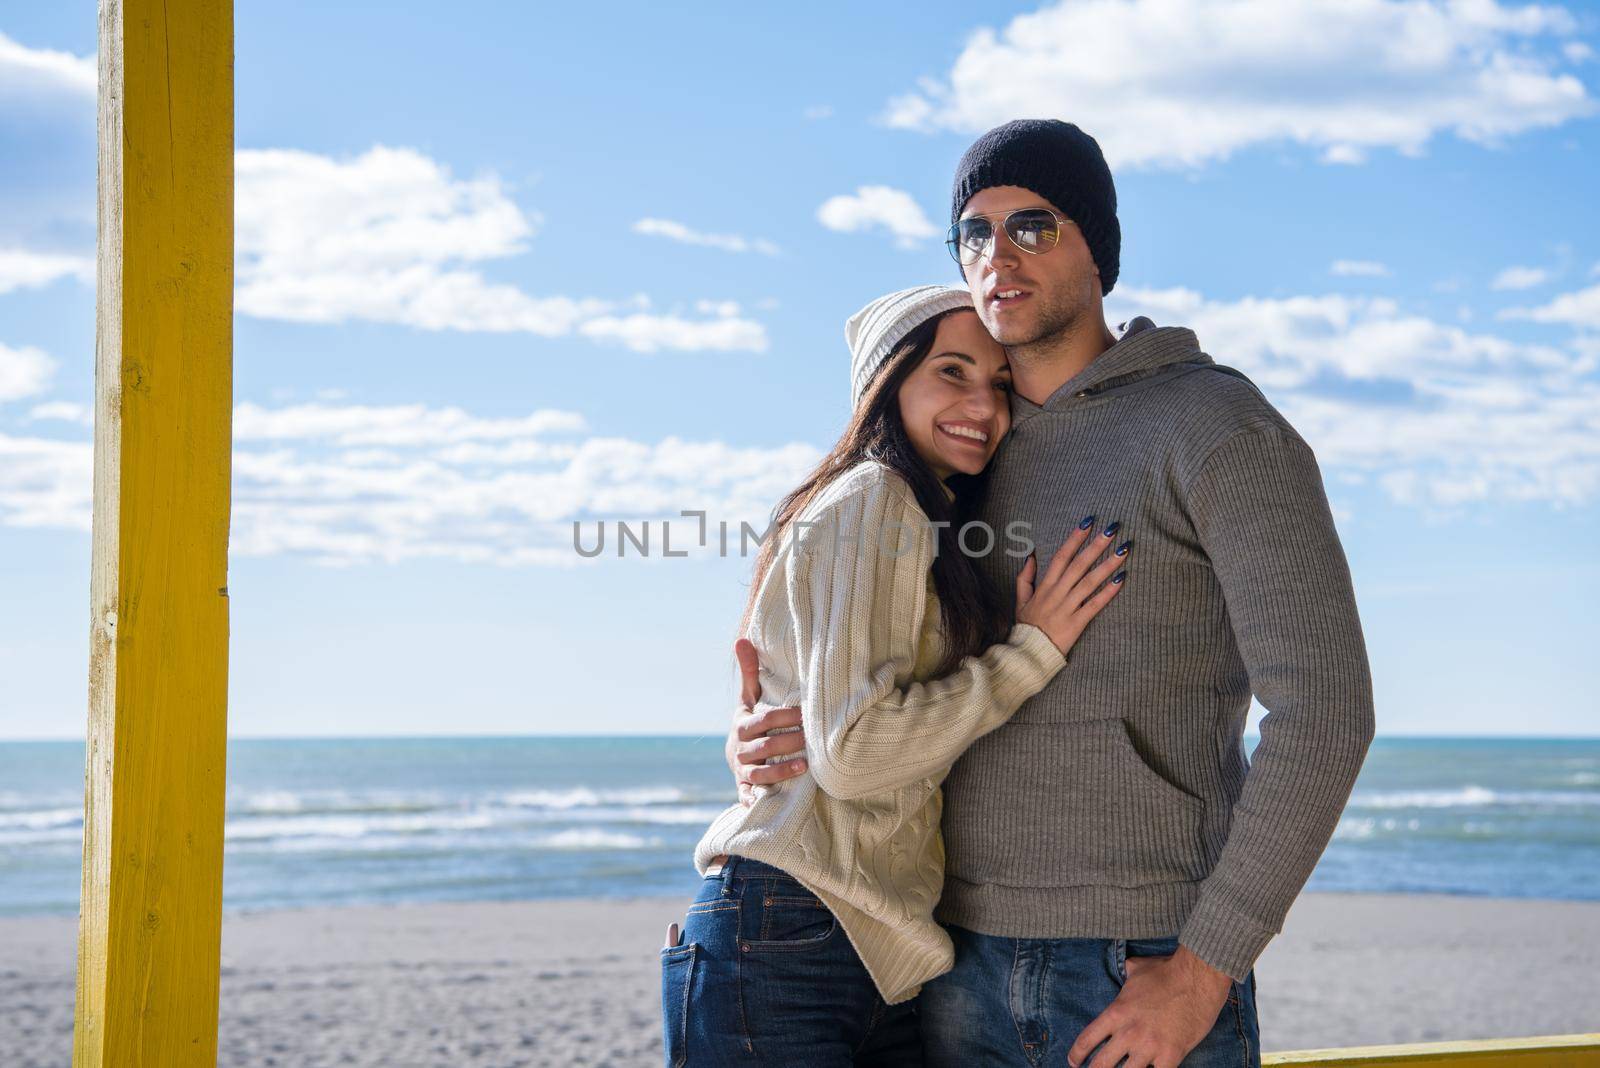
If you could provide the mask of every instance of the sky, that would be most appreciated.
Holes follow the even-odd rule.
[[[229,726],[235,736],[722,732],[736,695],[730,654],[752,562],[738,540],[835,440],[849,412],[844,319],[876,295],[916,283],[960,281],[942,242],[954,164],[977,134],[1012,117],[1063,117],[1097,136],[1115,173],[1124,248],[1106,316],[1193,327],[1205,352],[1249,375],[1315,448],[1356,584],[1383,734],[1595,736],[1600,721],[1600,221],[1592,193],[1600,145],[1600,6],[1326,0],[1300,3],[1103,0],[1049,4],[713,5],[456,3],[236,3],[236,290]],[[0,7],[0,739],[82,737],[86,718],[94,327],[95,4],[69,1]],[[617,521],[652,530],[648,554],[617,540]]]

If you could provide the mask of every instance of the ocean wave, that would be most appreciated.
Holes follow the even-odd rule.
[[[421,836],[444,835],[462,842],[462,833],[487,832],[498,839],[563,825],[619,825],[611,830],[636,825],[661,826],[702,826],[710,823],[724,809],[710,806],[611,806],[557,810],[460,805],[417,812],[374,812],[354,811],[277,814],[230,818],[225,825],[225,837],[230,841],[320,838],[347,841],[377,836]],[[590,827],[570,828],[578,833],[590,833]]]
[[[435,792],[419,794],[402,794],[391,792],[355,793],[344,791],[310,791],[298,794],[291,791],[269,790],[229,796],[228,811],[230,816],[290,814],[300,815],[414,813],[430,811],[447,804],[446,797]]]
[[[297,812],[304,808],[305,800],[301,796],[289,791],[265,791],[247,795],[236,800],[231,797],[228,806],[229,810],[245,813],[264,813]]]
[[[1436,790],[1412,790],[1366,793],[1358,792],[1351,797],[1348,807],[1355,809],[1447,808],[1499,806],[1600,806],[1600,792],[1582,791],[1499,791],[1476,785],[1468,785],[1460,788]]]
[[[83,815],[82,806],[74,808],[58,808],[26,810],[13,812],[0,812],[0,830],[14,828],[29,830],[39,830],[60,827],[81,827]]]
[[[595,823],[677,825],[709,824],[725,810],[726,806],[674,805],[674,806],[640,807],[607,806],[592,808],[560,810],[502,810],[504,815],[515,822],[548,823]]]
[[[535,789],[516,791],[502,795],[498,799],[502,804],[519,808],[565,809],[609,805],[630,805],[634,806],[678,804],[690,800],[703,800],[678,787],[661,786],[617,789],[595,789],[587,787],[577,787],[557,790]]]
[[[1416,819],[1403,820],[1392,818],[1355,818],[1347,817],[1340,820],[1333,834],[1334,840],[1356,840],[1372,838],[1381,832],[1390,832],[1416,830],[1421,822]]]
[[[266,840],[229,839],[226,848],[232,854],[332,854],[349,853],[368,854],[385,852],[438,854],[520,850],[570,852],[632,850],[661,847],[664,843],[660,838],[599,829],[566,830],[519,840],[483,842],[475,848],[459,840],[446,839],[433,841],[400,835],[382,834],[365,837],[349,837],[338,835],[318,835]]]
[[[318,815],[228,821],[225,827],[225,838],[239,840],[303,837],[322,837],[336,839],[348,839],[365,837],[376,833],[425,834],[446,831],[477,830],[493,827],[497,821],[488,812],[438,812],[424,815],[354,816]]]
[[[676,807],[655,809],[639,808],[631,808],[623,810],[614,817],[616,822],[679,825],[708,824],[722,814],[727,806],[710,807],[702,806],[694,807]]]
[[[62,843],[81,842],[83,830],[83,811],[81,807],[42,808],[0,813],[0,847],[56,846]]]
[[[303,816],[425,813],[464,807],[497,808],[565,813],[576,810],[624,807],[635,809],[681,806],[688,802],[730,801],[732,796],[712,795],[673,786],[606,788],[582,786],[558,789],[534,788],[487,794],[460,793],[375,791],[365,792],[318,790],[314,791],[266,790],[230,792],[227,811],[230,817],[285,815]]]
[[[531,843],[534,847],[557,850],[599,850],[638,849],[662,845],[661,839],[622,833],[590,829],[571,829],[546,836]]]
[[[40,830],[0,831],[0,847],[10,848],[19,847],[48,847],[66,843],[82,843],[82,826],[78,826],[52,828]]]
[[[387,852],[413,854],[423,853],[438,855],[467,853],[472,851],[462,840],[448,837],[431,839],[412,835],[385,834],[360,836],[333,835],[309,835],[264,839],[228,837],[224,849],[231,854],[366,854]]]
[[[0,814],[23,810],[32,810],[76,806],[81,809],[83,802],[83,795],[82,791],[70,792],[57,791],[44,793],[26,794],[10,791],[0,791]]]

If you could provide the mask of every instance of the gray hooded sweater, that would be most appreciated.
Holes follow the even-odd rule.
[[[983,519],[998,533],[1021,520],[1038,548],[1040,569],[1084,516],[1123,524],[1109,545],[1134,541],[1126,588],[1088,627],[1059,673],[1008,722],[967,749],[945,783],[946,879],[938,919],[999,937],[1141,938],[1175,935],[1206,962],[1241,982],[1282,921],[1332,835],[1374,732],[1374,710],[1368,661],[1348,570],[1312,450],[1245,376],[1202,353],[1192,330],[1142,320],[1041,405],[1013,396],[1013,426],[993,461]],[[1009,599],[1020,560],[996,549],[979,562]],[[1241,742],[1252,693],[1267,710],[1251,760]]]

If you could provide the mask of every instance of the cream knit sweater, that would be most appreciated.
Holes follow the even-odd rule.
[[[783,537],[760,587],[746,634],[760,652],[763,707],[800,706],[809,771],[772,789],[748,808],[733,804],[714,821],[694,851],[699,872],[721,853],[759,860],[785,870],[830,906],[887,1003],[904,1002],[953,964],[953,945],[932,917],[944,879],[940,784],[957,757],[977,738],[999,726],[1056,675],[1066,659],[1040,628],[1018,623],[1006,642],[964,659],[954,673],[930,680],[944,650],[931,570],[938,539],[908,484],[888,467],[870,460],[854,466],[805,507]]]

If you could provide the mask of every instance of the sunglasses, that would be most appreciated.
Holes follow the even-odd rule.
[[[949,228],[946,244],[953,258],[964,268],[991,253],[995,239],[995,227],[989,220],[998,217],[1009,240],[1020,251],[1034,255],[1043,255],[1058,244],[1062,225],[1073,225],[1072,221],[1045,208],[1023,208],[1004,213],[971,216],[961,219]]]

